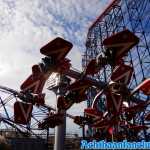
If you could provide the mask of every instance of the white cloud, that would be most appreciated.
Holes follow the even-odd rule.
[[[15,89],[19,89],[21,82],[26,79],[31,72],[31,66],[34,64],[39,62],[42,56],[39,51],[42,46],[57,36],[60,36],[70,41],[74,44],[72,51],[68,55],[71,60],[74,67],[81,70],[81,63],[82,53],[85,49],[84,45],[88,28],[95,19],[103,9],[105,5],[109,3],[111,0],[108,1],[104,0],[40,0],[1,0],[0,3],[0,40],[0,85],[4,85]],[[70,113],[75,114],[82,114],[83,109],[81,108],[85,107],[85,103],[81,104],[75,105],[69,110]],[[55,107],[55,94],[49,93],[46,98],[47,103],[51,104]],[[72,128],[68,127],[70,131],[74,129],[74,131],[78,131],[77,127],[73,124]],[[67,123],[72,124],[70,121]]]

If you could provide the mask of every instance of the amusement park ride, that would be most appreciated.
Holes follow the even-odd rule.
[[[45,55],[41,63],[32,66],[32,73],[20,87],[20,92],[3,86],[0,86],[1,91],[9,93],[16,98],[14,105],[14,116],[13,118],[1,116],[1,122],[5,122],[18,130],[22,134],[34,132],[32,130],[31,121],[32,117],[36,123],[36,128],[40,130],[44,130],[49,128],[53,128],[62,124],[63,122],[64,111],[67,111],[74,103],[78,103],[87,100],[87,90],[91,87],[95,88],[97,92],[94,99],[91,107],[84,110],[85,116],[74,116],[67,114],[66,115],[74,120],[75,123],[82,127],[89,124],[96,132],[92,138],[95,139],[95,138],[109,140],[117,140],[119,141],[125,139],[131,140],[131,134],[135,141],[138,133],[143,129],[149,129],[149,126],[137,124],[133,122],[133,119],[138,112],[142,112],[147,106],[149,108],[150,100],[144,101],[138,99],[138,103],[134,104],[130,103],[138,98],[134,95],[140,90],[145,95],[150,95],[150,78],[147,78],[134,89],[129,89],[128,86],[133,74],[134,68],[123,61],[123,59],[134,46],[138,43],[140,39],[127,29],[110,36],[103,41],[105,50],[102,54],[98,54],[96,58],[92,59],[82,73],[79,73],[71,69],[71,65],[70,61],[66,56],[73,46],[71,43],[61,38],[57,38],[52,41],[40,49],[41,54]],[[43,93],[43,88],[50,75],[54,72],[58,73],[62,79],[65,78],[70,79],[75,78],[74,83],[66,82],[62,82],[54,88],[64,91],[58,96],[57,105],[58,110],[57,112],[52,108],[45,104],[45,93]],[[112,72],[109,83],[105,83],[91,78],[100,71],[107,65],[112,66]],[[105,111],[103,112],[98,109],[97,105],[99,97],[104,97]],[[33,110],[35,107],[46,115],[40,120],[34,116]],[[144,119],[150,122],[150,111]],[[1,100],[4,109],[7,101]],[[6,115],[8,111],[5,109]]]

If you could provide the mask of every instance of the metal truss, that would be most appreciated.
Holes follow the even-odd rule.
[[[85,68],[90,60],[95,57],[100,53],[104,52],[103,40],[110,36],[114,33],[116,33],[123,30],[124,29],[128,29],[137,35],[140,39],[140,40],[139,44],[129,51],[128,55],[126,56],[124,60],[126,64],[130,64],[134,69],[133,77],[132,78],[129,87],[131,89],[135,88],[139,83],[145,79],[145,78],[150,77],[150,27],[150,12],[149,14],[150,6],[150,0],[114,0],[106,9],[97,19],[92,25],[89,29],[86,42],[86,51],[85,51],[83,56],[82,63],[83,68]],[[101,70],[98,74],[94,76],[94,78],[104,82],[109,82],[112,69],[110,66],[106,66],[103,70]],[[144,122],[143,118],[144,118],[145,113],[146,113],[150,110],[149,106],[144,112],[138,114],[135,119],[134,121],[139,123],[140,124],[148,124],[150,125],[148,122]],[[145,131],[144,131],[140,134],[139,138],[150,139],[150,134]],[[91,102],[91,101],[95,95],[92,88],[89,92],[89,96],[88,107],[90,106]],[[147,100],[150,98],[147,96],[145,96],[140,93],[137,93],[137,98],[139,98],[143,100]]]

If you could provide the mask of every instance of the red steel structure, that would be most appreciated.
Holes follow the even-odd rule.
[[[90,60],[94,59],[98,55],[106,53],[105,39],[119,32],[127,29],[136,35],[139,39],[139,43],[131,49],[128,53],[123,59],[124,63],[131,66],[133,69],[133,74],[130,82],[128,88],[131,90],[138,86],[142,81],[150,77],[150,19],[150,12],[149,14],[150,6],[150,0],[113,0],[112,2],[90,27],[88,31],[86,42],[86,50],[83,55],[82,64],[83,68],[87,68],[86,67],[90,61]],[[94,79],[108,83],[112,74],[113,66],[111,65],[107,65],[101,69],[98,73],[92,76]],[[141,125],[150,125],[150,121],[145,121],[144,118],[150,110],[148,106],[145,110],[136,114],[133,121]],[[135,93],[137,99],[133,103],[131,100],[130,105],[144,101],[149,101],[150,97],[140,92]],[[93,99],[97,93],[95,89],[91,88],[89,90],[87,106],[91,107]],[[148,130],[143,129],[143,131],[138,135],[140,139],[149,139],[150,137]],[[99,110],[104,111],[105,99],[104,95],[99,99],[98,104]],[[87,133],[91,136],[94,135],[95,131],[89,125]],[[150,86],[146,87],[150,88]]]

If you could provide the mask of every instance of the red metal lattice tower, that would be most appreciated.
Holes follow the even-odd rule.
[[[89,28],[86,43],[86,51],[85,51],[83,56],[82,63],[83,68],[85,68],[90,60],[95,57],[100,53],[104,52],[105,50],[103,44],[103,40],[115,33],[116,33],[125,29],[129,29],[131,31],[140,38],[140,40],[139,44],[129,51],[128,55],[126,56],[124,60],[126,64],[130,64],[134,69],[133,77],[132,78],[129,87],[131,89],[135,88],[138,84],[146,78],[150,77],[150,27],[149,29],[150,23],[150,12],[149,14],[150,6],[150,1],[148,0],[113,0],[112,2],[106,9]],[[110,78],[109,78],[112,72],[112,68],[109,66],[107,66],[103,69],[97,74],[93,77],[101,81],[103,81],[107,83],[109,82]],[[144,121],[143,118],[145,114],[145,113],[149,111],[149,107],[147,107],[147,109],[143,112],[138,114],[135,119],[134,121],[139,123],[140,124],[145,124],[149,125],[149,123]],[[92,90],[89,90],[89,95],[88,108],[91,104],[92,100],[95,95],[94,89],[90,89]],[[149,99],[149,96],[146,96],[140,93],[137,93],[136,97],[141,99],[145,101]],[[140,138],[149,138],[149,133],[145,132],[144,130],[142,134],[141,132]]]

